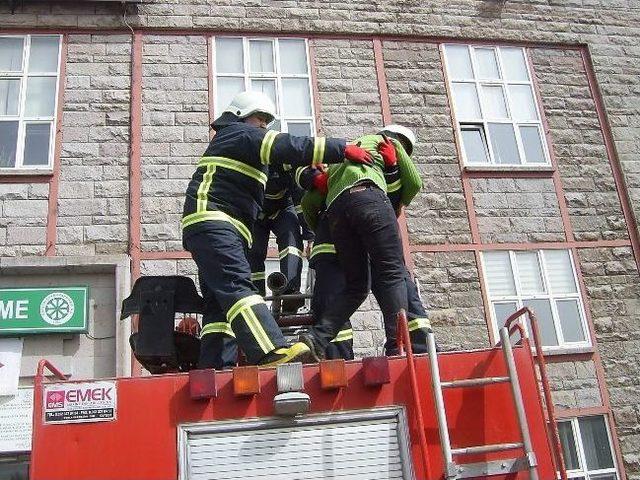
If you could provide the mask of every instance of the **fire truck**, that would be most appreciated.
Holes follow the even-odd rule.
[[[550,480],[566,476],[536,319],[527,307],[511,315],[500,330],[500,342],[492,348],[437,353],[434,334],[428,336],[428,354],[416,355],[412,352],[405,312],[398,314],[401,354],[395,357],[370,357],[352,361],[330,360],[308,365],[296,363],[267,368],[245,365],[222,371],[195,369],[199,344],[197,336],[183,329],[175,331],[176,316],[201,313],[203,304],[192,281],[185,277],[141,277],[134,286],[131,296],[123,302],[123,316],[137,316],[137,332],[130,337],[135,356],[153,375],[90,381],[69,381],[47,360],[40,361],[35,380],[31,480],[109,479],[146,480],[276,479],[281,480],[318,479],[396,480],[515,479]],[[306,324],[309,318],[282,315],[277,304],[285,298],[276,294],[270,299],[284,329]]]

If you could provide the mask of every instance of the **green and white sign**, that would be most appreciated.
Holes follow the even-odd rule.
[[[0,288],[0,334],[26,334],[60,332],[82,332],[87,330],[88,302],[88,287],[31,288]]]

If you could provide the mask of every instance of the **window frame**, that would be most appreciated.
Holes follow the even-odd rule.
[[[217,78],[242,78],[244,82],[244,90],[251,90],[251,80],[275,80],[275,91],[277,112],[276,121],[280,122],[280,132],[288,133],[288,123],[310,123],[310,136],[315,135],[317,129],[315,114],[315,97],[312,78],[308,39],[303,37],[253,36],[223,35],[213,35],[211,39],[211,60],[214,117],[218,117],[225,106],[218,105],[217,98]],[[283,79],[307,79],[309,91],[310,109],[310,116],[296,116],[288,117],[284,115],[283,90]],[[216,44],[218,38],[231,39],[242,39],[243,63],[244,73],[219,73],[216,68]],[[280,40],[298,40],[304,42],[306,57],[305,59],[307,74],[282,74],[280,60]],[[250,41],[269,41],[272,45],[274,72],[251,72],[250,61]]]
[[[543,121],[543,109],[539,103],[533,78],[533,73],[526,48],[512,45],[500,45],[453,43],[443,43],[442,47],[447,87],[447,92],[454,122],[455,135],[459,146],[462,163],[465,169],[526,170],[548,170],[553,168],[551,156]],[[515,139],[521,163],[513,163],[505,164],[496,162],[491,141],[491,134],[489,130],[489,123],[511,125],[514,130]],[[518,121],[513,118],[510,85],[528,86],[531,90],[537,120]],[[481,118],[471,118],[459,119],[456,110],[456,101],[453,88],[456,83],[474,85],[477,97]],[[485,163],[474,163],[469,161],[462,137],[462,126],[481,126],[481,133],[485,141],[485,150],[489,161]],[[516,48],[522,50],[528,80],[509,80],[505,79],[501,48]],[[489,86],[498,86],[502,89],[509,118],[501,118],[491,119],[485,116],[484,111],[486,107],[482,90],[482,85]],[[533,126],[537,127],[541,142],[545,163],[527,163],[524,146],[520,130],[521,126]],[[465,46],[469,55],[471,70],[473,77],[467,78],[453,79],[449,62],[448,46]],[[478,67],[475,54],[476,49],[491,49],[494,53],[500,79],[480,79],[478,75]]]
[[[591,348],[592,342],[583,297],[578,279],[577,270],[573,253],[570,249],[553,249],[566,251],[569,256],[573,280],[576,287],[576,293],[554,293],[551,288],[551,284],[545,256],[543,252],[551,249],[540,248],[533,250],[494,250],[481,252],[481,263],[487,300],[489,305],[491,320],[491,325],[496,341],[500,338],[498,334],[501,327],[498,323],[495,306],[499,304],[516,303],[516,311],[524,306],[524,301],[533,300],[548,300],[551,312],[555,334],[559,345],[543,345],[543,351],[552,353],[556,352],[561,353],[568,350],[572,351],[576,349]],[[511,295],[491,295],[489,288],[489,278],[486,266],[485,254],[491,252],[508,252],[511,270],[511,278],[514,284],[515,294]],[[516,257],[516,253],[536,253],[541,277],[545,293],[524,293],[520,282],[518,266]],[[578,305],[578,312],[580,316],[580,323],[585,340],[578,342],[569,342],[565,341],[556,304],[560,300],[576,300]],[[523,325],[529,335],[527,323],[525,321]]]
[[[569,479],[578,478],[583,478],[586,480],[590,480],[595,476],[606,474],[615,474],[617,480],[621,478],[618,468],[616,454],[612,440],[611,431],[607,415],[595,414],[597,415],[587,415],[557,420],[558,427],[562,423],[570,423],[573,440],[579,463],[581,468],[577,469],[567,470],[567,476]],[[596,470],[588,470],[586,455],[584,448],[580,427],[580,419],[590,418],[588,417],[601,417],[605,426],[607,440],[613,464],[613,467]],[[558,478],[560,477],[558,471]]]
[[[18,132],[16,142],[16,156],[14,166],[8,166],[0,167],[0,173],[4,174],[21,173],[28,173],[39,174],[43,171],[53,171],[58,117],[59,97],[62,79],[61,74],[63,42],[63,34],[47,33],[45,34],[22,34],[18,35],[6,34],[0,34],[0,38],[21,38],[23,42],[21,70],[14,72],[6,72],[0,71],[0,79],[18,79],[20,86],[17,115],[9,115],[0,117],[0,122],[18,122]],[[53,108],[53,116],[29,116],[25,115],[27,96],[28,79],[35,77],[56,78],[55,85]],[[33,124],[50,124],[49,141],[49,149],[47,153],[48,163],[39,165],[24,165],[24,155],[26,148],[26,126]],[[56,37],[58,41],[58,47],[56,67],[56,72],[39,72],[29,73],[28,69],[31,58],[31,42],[33,37]]]

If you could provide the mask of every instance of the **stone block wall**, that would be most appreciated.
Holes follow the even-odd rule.
[[[207,48],[205,36],[163,36],[145,35],[143,39],[142,80],[142,206],[141,235],[143,251],[182,251],[180,223],[186,188],[195,168],[197,160],[205,150],[209,139]]]
[[[530,51],[541,94],[543,107],[550,127],[550,135],[561,175],[572,226],[577,240],[591,240],[628,238],[626,227],[601,131],[593,99],[588,85],[583,63],[579,52],[563,49],[543,49],[535,48]]]
[[[315,63],[320,109],[320,122],[319,129],[323,135],[344,137],[351,141],[362,135],[376,132],[382,124],[380,101],[374,61],[372,41],[313,39],[312,46],[315,50]]]
[[[128,252],[129,141],[130,89],[130,59],[131,35],[71,34],[69,38],[62,126],[62,145],[58,202],[57,255],[90,255]]]
[[[424,187],[406,211],[411,244],[466,243],[471,241],[469,226],[454,138],[438,46],[431,43],[420,43],[385,41],[383,45],[384,64],[387,80],[392,120],[414,129],[419,140],[414,153],[414,158],[422,175]]]
[[[577,361],[575,362],[547,363],[546,369],[552,392],[552,398],[555,408],[562,409],[572,409],[596,407],[602,405],[602,401],[598,385],[596,374],[596,368],[593,361]]]
[[[314,38],[321,133],[352,138],[379,128],[382,118],[371,39],[319,38],[323,35],[382,34],[505,41],[553,43],[555,48],[529,47],[576,240],[625,240],[627,232],[580,51],[562,44],[588,45],[636,215],[640,215],[640,88],[637,83],[640,72],[640,0],[508,1],[470,0],[432,5],[417,2],[335,3],[319,6],[317,2],[216,1],[168,2],[160,0],[129,7],[127,21],[136,27],[184,30],[143,34],[143,134],[142,248],[148,251],[181,250],[178,225],[184,189],[207,140],[208,111],[205,31],[249,31],[271,36],[285,30]],[[82,28],[84,33],[70,33],[65,99],[58,222],[57,255],[117,253],[128,250],[128,178],[130,57],[131,37],[123,25],[120,5],[23,3],[12,13],[6,4],[0,5],[0,24],[5,28]],[[421,141],[415,156],[426,187],[406,213],[412,243],[421,245],[470,243],[471,237],[438,47],[433,43],[397,39],[383,41],[383,54],[393,120],[415,128]],[[637,362],[640,345],[638,273],[629,248],[580,249],[579,258],[588,293],[586,305],[593,318],[629,479],[640,479],[640,447]],[[443,348],[467,348],[489,345],[475,254],[469,253],[415,253],[416,273]],[[474,200],[482,242],[539,242],[563,240],[551,180],[473,180]],[[0,256],[41,255],[45,250],[47,184],[0,184]],[[556,404],[573,408],[596,405],[600,400],[594,388],[590,361],[552,365]],[[361,355],[379,352],[382,332],[379,314],[357,313],[354,319],[356,351]],[[184,274],[196,277],[191,260],[147,260],[142,263],[142,274]],[[85,33],[92,28],[119,29],[119,33]],[[376,310],[375,302],[368,299],[364,311]]]
[[[565,236],[554,186],[552,179],[517,179],[506,178],[502,179],[471,179],[475,209],[481,240],[485,243],[565,241]]]
[[[447,253],[414,253],[415,269],[414,273],[420,284],[423,302],[428,312],[440,346],[444,350],[481,348],[489,346],[489,338],[485,319],[476,258],[474,252],[451,252]]]
[[[640,185],[638,178],[637,156],[640,152],[640,91],[635,80],[640,73],[640,50],[637,39],[640,34],[640,0],[577,0],[558,2],[548,0],[496,2],[484,0],[464,0],[451,4],[424,5],[419,2],[378,2],[373,9],[368,2],[335,2],[321,5],[309,0],[276,3],[263,0],[239,2],[194,0],[180,3],[159,0],[129,7],[127,22],[135,27],[221,30],[225,31],[286,32],[307,32],[331,34],[363,34],[418,35],[451,38],[478,38],[556,43],[588,44],[610,119],[615,142],[627,177],[636,213],[640,213]],[[124,28],[120,5],[64,4],[21,4],[13,8],[8,3],[0,6],[0,24],[7,28]]]
[[[29,255],[43,255],[46,248],[46,230],[48,210],[48,199],[49,185],[45,183],[32,183],[0,184],[0,257],[24,256]]]
[[[636,472],[640,471],[638,443],[640,439],[638,428],[640,417],[640,350],[640,279],[633,255],[629,248],[600,248],[596,249],[580,249],[578,253],[586,287],[599,350],[603,360],[606,382],[615,419],[624,459],[629,471]]]

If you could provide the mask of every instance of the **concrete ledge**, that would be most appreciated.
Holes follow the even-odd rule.
[[[42,256],[10,257],[4,257],[0,258],[0,275],[11,275],[20,274],[24,275],[33,274],[41,274],[43,270],[50,270],[59,273],[96,273],[111,272],[115,268],[129,268],[130,261],[128,255],[98,255],[94,256],[54,256],[50,257]]]

